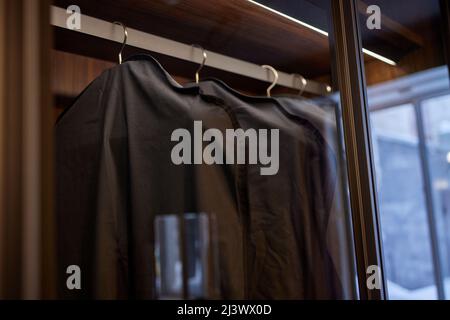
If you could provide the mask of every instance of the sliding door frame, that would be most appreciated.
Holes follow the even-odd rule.
[[[50,90],[50,65],[51,29],[49,23],[49,14],[50,0],[0,0],[0,185],[0,299],[36,299],[56,297],[55,274],[55,249],[53,203],[53,112]]]
[[[383,259],[376,187],[372,146],[370,132],[366,85],[364,70],[364,63],[356,0],[331,0],[332,31],[330,35],[330,46],[334,60],[333,81],[339,89],[341,106],[347,170],[350,204],[353,225],[353,233],[359,294],[360,300],[382,300],[387,298],[383,264]],[[379,284],[374,288],[367,284]],[[375,273],[370,269],[375,266]]]

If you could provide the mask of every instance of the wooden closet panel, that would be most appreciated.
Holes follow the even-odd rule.
[[[51,87],[54,94],[58,96],[75,97],[92,81],[97,77],[105,70],[115,65],[114,63],[107,61],[85,57],[79,55],[53,50],[51,50]]]
[[[106,0],[56,0],[55,5],[64,8],[74,4],[79,6],[82,14],[93,16],[109,21],[120,21],[133,28],[188,44],[198,43],[206,49],[258,64],[270,64],[278,70],[293,73],[300,73],[307,78],[321,76],[330,72],[330,51],[327,37],[298,24],[243,0],[181,0],[170,1],[164,0],[141,1],[119,0],[112,1]]]
[[[6,40],[5,29],[6,31],[5,6],[5,1],[0,0],[0,209],[0,257],[3,257],[5,249],[3,244],[4,236],[3,226],[6,224],[6,216],[4,211],[6,194],[6,187],[1,177],[4,177],[6,169],[4,160],[6,153],[5,141],[6,133],[5,117],[6,113],[6,101],[5,97],[6,81]],[[3,263],[0,263],[0,298],[2,298],[4,294],[3,276],[4,268]]]
[[[0,0],[0,39],[0,56],[2,67],[0,84],[2,93],[0,97],[1,138],[0,149],[2,172],[0,176],[0,192],[3,198],[0,202],[1,221],[0,226],[0,262],[1,266],[0,281],[0,299],[34,299],[55,297],[55,227],[53,212],[53,151],[52,114],[49,78],[49,57],[51,30],[48,23],[50,0]]]

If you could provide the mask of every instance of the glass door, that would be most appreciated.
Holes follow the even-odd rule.
[[[382,239],[384,271],[389,299],[449,299],[449,258],[448,235],[450,231],[448,223],[448,164],[450,159],[448,151],[448,136],[450,104],[449,95],[450,91],[448,68],[444,49],[448,40],[448,4],[444,1],[435,0],[393,1],[376,0],[370,1],[357,1],[360,32],[364,49],[364,65],[367,88],[368,111],[370,115],[371,136]]]
[[[447,234],[446,113],[443,109],[448,82],[441,85],[446,73],[436,38],[437,1],[422,1],[417,9],[410,11],[411,1],[376,1],[382,13],[382,29],[366,30],[367,6],[354,0],[96,0],[62,0],[34,2],[33,10],[23,1],[1,0],[0,21],[5,27],[0,32],[0,56],[3,73],[1,80],[0,119],[13,119],[2,127],[1,157],[13,151],[1,164],[1,186],[16,186],[7,190],[11,202],[0,202],[0,288],[1,298],[158,299],[158,288],[166,274],[171,297],[210,298],[204,285],[211,282],[215,297],[231,299],[383,299],[384,293],[383,260],[389,286],[408,296],[421,294],[421,289],[440,298],[445,297]],[[382,140],[370,146],[369,111],[373,116],[374,130],[408,144],[406,151],[397,146],[393,156]],[[171,156],[174,147],[173,132],[198,135],[195,145],[174,160]],[[402,238],[383,231],[386,252],[383,259],[379,226],[390,220],[402,225]],[[232,130],[232,162],[223,163],[225,130]],[[274,132],[275,142],[258,144],[256,132]],[[405,193],[400,201],[382,195],[387,180],[396,194]],[[383,83],[399,78],[400,90],[384,90]],[[413,267],[398,271],[397,263],[403,263],[403,252]],[[375,168],[388,170],[389,178],[375,179]],[[402,184],[390,175],[402,168]],[[411,157],[408,161],[398,160],[399,151]],[[403,86],[403,76],[410,76],[410,86]],[[364,84],[369,84],[369,109]],[[217,272],[205,273],[212,265]],[[395,160],[385,162],[386,153]],[[54,99],[47,103],[48,90]],[[416,88],[424,101],[418,101]],[[409,230],[420,223],[417,232]],[[364,63],[368,79],[363,77]],[[53,107],[47,111],[41,104]]]
[[[148,160],[117,169],[118,181],[127,181],[131,184],[123,198],[133,202],[128,206],[110,204],[106,207],[120,208],[118,215],[128,216],[128,236],[120,240],[120,244],[128,242],[130,269],[124,276],[133,294],[140,298],[155,298],[152,281],[154,266],[151,255],[154,243],[151,225],[152,217],[190,212],[213,213],[217,223],[220,289],[222,298],[275,299],[291,298],[310,299],[355,299],[368,297],[359,291],[366,286],[367,267],[378,264],[376,240],[354,238],[354,228],[360,230],[359,214],[367,215],[364,226],[369,230],[375,226],[366,219],[372,217],[371,198],[361,199],[358,180],[348,179],[350,170],[357,161],[348,157],[357,154],[357,145],[347,145],[350,140],[346,133],[357,125],[347,113],[349,85],[338,76],[352,66],[343,64],[341,30],[333,21],[343,16],[335,13],[336,1],[205,0],[111,1],[56,0],[53,12],[56,17],[52,23],[55,39],[53,51],[52,87],[57,115],[62,114],[59,129],[64,130],[64,121],[70,121],[71,113],[63,111],[72,104],[76,96],[105,70],[113,74],[132,65],[134,73],[144,73],[130,78],[148,81],[161,73],[145,71],[145,67],[164,68],[170,80],[158,85],[167,90],[155,90],[151,83],[138,86],[149,91],[149,101],[128,106],[128,98],[107,100],[113,103],[120,100],[132,113],[148,105],[141,116],[134,118],[139,124],[126,126],[131,129],[147,127],[134,141],[127,138],[139,156],[129,158]],[[204,121],[205,129],[225,129],[225,125],[216,128],[218,122],[229,118],[235,119],[230,123],[244,130],[274,129],[280,131],[279,149],[279,166],[273,175],[260,175],[257,163],[241,163],[228,169],[223,163],[196,163],[197,167],[154,160],[153,156],[170,161],[164,152],[171,142],[160,123],[174,121],[190,131],[188,120]],[[86,244],[97,237],[72,229],[87,222],[74,211],[86,207],[85,217],[105,217],[99,206],[86,205],[78,200],[86,196],[87,188],[80,188],[80,198],[65,192],[78,188],[64,185],[71,174],[63,162],[81,158],[61,153],[55,174],[58,182],[56,195],[60,252],[73,253],[59,256],[59,291],[68,296],[91,298],[104,291],[93,273],[88,273],[90,291],[78,292],[65,290],[65,264],[80,264],[81,269],[102,271],[102,266],[86,258],[96,254],[82,255],[83,249],[109,246],[103,243],[81,248],[70,239]],[[144,125],[147,113],[160,107],[155,100],[167,105],[154,117],[162,117],[179,103],[191,108],[152,126]],[[76,6],[81,13],[80,30],[66,28],[64,16],[69,6]],[[123,36],[121,27],[107,24],[117,20],[128,27],[128,45],[123,49],[124,66],[115,66]],[[189,283],[188,272],[183,272],[183,262],[170,268],[177,271],[176,284]],[[166,170],[170,175],[185,169],[179,180],[157,180],[158,173]],[[160,63],[139,62],[142,57],[125,59],[139,53],[151,54]],[[141,165],[141,174],[128,179],[128,169]],[[375,272],[374,292],[381,288],[377,270],[369,271],[370,276]],[[98,30],[110,30],[117,38],[111,38]],[[116,253],[98,252],[105,260]],[[157,37],[143,42],[146,33]],[[77,217],[76,223],[67,224],[69,217]],[[109,156],[118,154],[121,140],[119,144]],[[363,262],[367,252],[375,258]],[[163,98],[169,92],[179,98]],[[242,145],[251,140],[248,131]],[[203,59],[204,68],[195,76]],[[157,148],[151,145],[151,141],[160,141]],[[229,180],[217,179],[223,175],[229,175]],[[150,148],[154,153],[140,154]],[[89,175],[96,176],[97,171],[89,171]]]

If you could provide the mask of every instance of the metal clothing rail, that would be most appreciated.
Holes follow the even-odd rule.
[[[128,45],[191,62],[197,63],[201,63],[201,55],[198,48],[185,44],[127,27],[128,31],[128,35],[127,45]],[[51,24],[54,26],[78,32],[108,40],[122,43],[123,39],[123,31],[122,27],[116,24],[82,14],[81,17],[81,30],[73,30],[68,28],[66,22],[69,15],[65,9],[53,6],[51,8]],[[214,68],[251,78],[271,83],[273,82],[273,76],[271,72],[263,68],[259,65],[209,51],[207,51],[207,59],[205,65]],[[302,89],[302,85],[297,74],[290,74],[278,71],[278,78],[277,85],[298,90]],[[331,87],[327,85],[310,80],[306,80],[306,85],[302,91],[320,95],[328,95],[331,91]]]

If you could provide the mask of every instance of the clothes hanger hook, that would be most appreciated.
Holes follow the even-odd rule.
[[[202,51],[202,56],[203,58],[201,63],[199,67],[196,71],[195,76],[195,80],[198,85],[199,81],[199,76],[200,72],[203,68],[206,62],[207,58],[207,54],[203,47],[197,44],[192,44],[192,47],[201,49]]]
[[[262,68],[270,70],[273,74],[274,76],[274,80],[271,85],[267,88],[267,97],[271,97],[271,91],[276,85],[278,81],[279,76],[277,70],[271,66],[269,65],[262,65]]]
[[[123,50],[125,47],[127,43],[128,35],[127,29],[126,25],[121,22],[117,21],[116,21],[112,23],[115,24],[122,26],[124,32],[124,36],[122,45],[118,56],[119,60],[119,64],[122,64],[122,54]]]
[[[301,96],[303,93],[307,85],[307,81],[302,75],[295,73],[294,75],[293,73],[294,83],[295,86],[295,79],[299,79],[301,86],[299,90],[299,94],[297,95]]]

